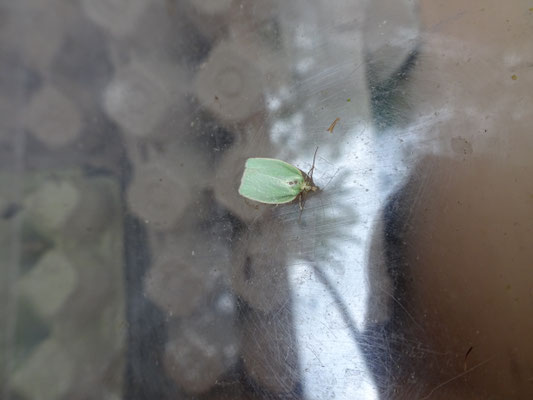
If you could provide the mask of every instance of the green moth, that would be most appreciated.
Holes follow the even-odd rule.
[[[288,163],[281,160],[269,158],[249,158],[246,162],[244,171],[239,189],[239,194],[246,198],[262,203],[271,204],[280,204],[289,203],[298,198],[301,209],[303,206],[302,197],[309,192],[316,192],[319,188],[313,183],[312,176],[314,168],[314,163],[316,155],[316,150],[312,168],[307,174],[296,167]]]

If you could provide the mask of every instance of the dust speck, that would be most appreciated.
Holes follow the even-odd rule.
[[[453,137],[451,140],[451,147],[454,152],[458,154],[461,154],[468,155],[473,153],[473,148],[471,143],[465,139],[459,136],[457,137]]]

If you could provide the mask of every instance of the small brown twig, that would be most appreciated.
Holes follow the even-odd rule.
[[[340,121],[340,119],[338,116],[331,124],[327,130],[328,131],[331,133],[333,133],[333,130],[338,122]]]

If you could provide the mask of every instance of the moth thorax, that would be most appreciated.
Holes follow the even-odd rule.
[[[314,192],[320,189],[311,182],[305,182],[302,188],[303,191],[307,192],[312,191]]]

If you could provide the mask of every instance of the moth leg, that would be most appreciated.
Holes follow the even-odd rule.
[[[303,196],[301,192],[298,197],[299,199],[299,206],[300,210],[299,214],[298,223],[302,222],[301,221],[301,218],[303,211],[304,204],[303,200]]]

